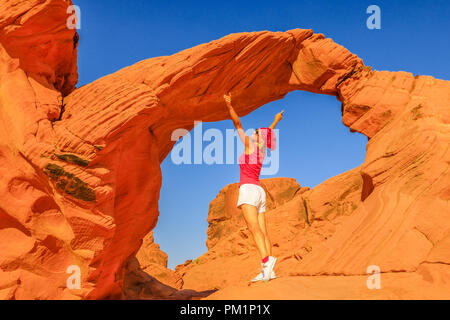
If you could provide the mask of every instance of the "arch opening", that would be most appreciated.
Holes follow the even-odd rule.
[[[221,190],[239,181],[239,167],[236,159],[242,153],[243,147],[230,120],[200,123],[179,141],[171,151],[177,154],[174,159],[170,153],[161,165],[162,175],[162,185],[160,193],[158,222],[153,231],[155,241],[168,256],[168,268],[173,269],[189,260],[194,260],[209,251],[206,245],[208,241],[207,230],[209,226],[207,219],[211,210],[210,202],[215,200]],[[278,126],[279,136],[278,154],[269,160],[279,162],[276,166],[266,160],[265,168],[276,168],[268,175],[261,175],[261,179],[270,179],[278,177],[294,178],[303,187],[312,188],[333,177],[360,166],[364,160],[367,138],[362,134],[350,132],[349,128],[342,124],[339,102],[334,97],[301,91],[296,91],[288,94],[285,98],[268,104],[241,118],[245,130],[249,132],[258,127],[268,126],[277,112],[285,109],[285,116]],[[216,146],[214,138],[208,140],[208,131],[217,130],[213,134],[220,134],[219,143],[223,146],[212,164],[202,159],[202,163],[194,163],[195,143],[201,142],[202,157],[208,154],[208,146]],[[189,147],[188,157],[190,162],[179,163],[178,152],[183,156],[182,148]],[[233,148],[224,145],[231,140],[227,140],[227,131],[233,134]],[[188,140],[182,147],[182,139]],[[232,156],[226,155],[231,150]]]

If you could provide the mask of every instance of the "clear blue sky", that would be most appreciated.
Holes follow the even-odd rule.
[[[144,59],[164,55],[170,55],[187,48],[219,38],[231,33],[263,30],[282,31],[297,28],[313,29],[316,33],[323,33],[356,54],[376,70],[405,71],[450,80],[450,67],[448,61],[450,54],[450,0],[356,1],[352,0],[268,1],[216,1],[84,0],[73,0],[81,9],[81,24],[78,60],[80,86]],[[268,126],[277,112],[285,108],[285,118],[280,124],[280,171],[274,176],[295,178],[301,185],[313,187],[331,177],[360,165],[364,160],[367,137],[351,132],[341,122],[340,103],[333,97],[293,91],[280,101],[269,103],[242,119],[245,128]],[[239,180],[239,165],[174,165],[168,156],[162,165],[163,179],[160,201],[160,217],[155,230],[155,239],[169,256],[169,267],[173,268],[188,259],[194,259],[206,251],[207,216],[209,204],[223,187]],[[368,30],[366,9],[371,3],[381,7],[381,30]],[[231,120],[204,124],[202,129],[215,128],[224,131],[233,127]]]

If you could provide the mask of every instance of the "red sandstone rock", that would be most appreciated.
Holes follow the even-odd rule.
[[[303,188],[292,178],[281,178],[263,179],[261,183],[265,186],[269,207],[266,213],[267,221],[267,230],[273,245],[273,254],[279,258],[276,269],[277,277],[285,277],[296,273],[298,267],[306,256],[310,254],[315,245],[319,245],[332,236],[343,220],[354,212],[359,204],[362,185],[362,180],[358,168],[339,175],[308,191],[300,192]],[[208,252],[198,258],[192,263],[182,266],[178,266],[176,270],[183,278],[183,288],[198,290],[208,290],[246,283],[255,276],[260,267],[260,257],[240,211],[228,208],[223,202],[237,203],[236,184],[232,184],[222,189],[216,199],[211,202],[208,218],[209,225],[208,232]],[[230,219],[216,219],[224,216],[230,216]],[[272,202],[271,198],[277,201]]]
[[[211,201],[207,220],[209,224],[207,232],[208,236],[206,244],[210,250],[218,241],[223,239],[231,233],[245,225],[245,222],[241,210],[236,207],[238,201],[239,189],[238,183],[227,186],[221,190],[217,198]],[[293,178],[275,178],[271,179],[265,179],[261,180],[261,184],[266,191],[266,209],[270,210],[292,199],[297,192],[301,189],[300,185]]]
[[[143,239],[143,243],[136,255],[138,261],[143,272],[144,272],[153,277],[164,284],[176,289],[181,289],[183,282],[181,277],[175,272],[167,268],[168,257],[166,253],[161,250],[158,244],[154,242],[153,232],[151,232]]]
[[[167,267],[168,257],[166,253],[160,250],[160,246],[154,242],[154,236],[152,231],[144,237],[142,244],[139,250],[136,255],[136,257],[140,263],[141,267],[146,268],[150,264],[157,264],[162,266]]]
[[[227,232],[231,235],[222,237],[203,255],[199,257],[192,263],[177,267],[177,271],[184,279],[183,289],[204,290],[220,289],[205,299],[281,299],[285,300],[296,299],[450,299],[450,267],[444,263],[423,262],[416,270],[381,273],[381,290],[369,290],[366,285],[369,274],[365,270],[361,274],[343,273],[323,273],[322,269],[317,268],[317,274],[313,277],[305,275],[303,269],[304,262],[328,249],[327,241],[338,235],[357,213],[358,207],[362,205],[360,198],[362,189],[362,180],[359,167],[332,178],[311,190],[297,195],[282,205],[266,212],[268,232],[273,244],[273,254],[279,258],[276,267],[277,279],[264,284],[260,283],[251,284],[249,280],[254,277],[259,269],[259,254],[243,222]],[[213,202],[209,215],[218,216],[214,209],[220,206],[220,202],[232,195],[232,185],[224,188]]]
[[[128,259],[122,270],[124,272],[121,274],[123,295],[125,299],[134,300],[185,300],[198,300],[207,297],[216,291],[214,290],[209,290],[201,292],[187,289],[179,290],[173,285],[167,285],[167,279],[163,279],[166,281],[160,281],[155,277],[151,276],[140,268],[139,263],[136,258]],[[168,271],[162,266],[156,264],[153,266],[159,266],[160,269],[165,275]]]
[[[140,291],[125,292],[129,278],[149,296],[176,296],[173,291],[151,291],[151,281],[138,280],[140,272],[133,259],[144,238],[156,225],[161,177],[160,164],[174,145],[169,136],[175,128],[192,129],[194,120],[217,121],[229,117],[221,99],[224,92],[232,91],[237,112],[243,116],[268,102],[282,98],[291,90],[304,90],[337,96],[342,103],[344,124],[370,138],[365,161],[360,168],[329,180],[330,187],[317,187],[272,210],[283,211],[286,218],[307,199],[311,201],[310,238],[301,237],[294,253],[286,253],[285,264],[298,275],[336,274],[357,275],[363,274],[368,264],[378,264],[383,271],[423,272],[426,279],[440,279],[449,264],[449,159],[450,85],[448,81],[402,72],[372,71],[356,56],[322,35],[299,29],[282,32],[237,33],[169,56],[145,60],[75,90],[76,76],[76,33],[65,28],[66,7],[72,2],[60,0],[8,1],[0,4],[0,268],[0,297],[7,299],[85,299],[139,297]],[[67,268],[71,265],[80,266],[82,287],[79,291],[66,288]],[[281,240],[289,243],[303,226],[291,223],[292,239],[285,233],[286,227],[280,222],[273,232],[281,250]],[[352,189],[343,199],[333,184],[341,186]],[[351,185],[360,176],[361,188]],[[65,113],[60,114],[64,96]],[[439,265],[431,271],[430,264]]]
[[[404,273],[389,273],[381,275],[381,290],[373,289],[369,290],[366,285],[368,275],[362,276],[316,276],[312,277],[304,276],[289,276],[272,280],[268,283],[257,283],[249,285],[245,283],[231,285],[210,295],[204,299],[211,300],[229,300],[238,298],[244,300],[328,300],[332,299],[347,300],[406,300],[423,300],[425,299],[448,300],[450,296],[447,277],[447,285],[442,285],[442,282],[425,281],[421,275],[416,273]],[[448,274],[448,269],[440,270],[438,265],[431,266],[441,275]]]
[[[72,0],[4,0],[0,6],[0,42],[11,58],[18,59],[21,69],[26,72],[27,76],[34,79],[45,87],[55,89],[65,95],[73,90],[78,80],[77,65],[77,53],[78,35],[75,29],[68,29],[66,23],[69,17],[67,13],[67,7],[72,4]]]

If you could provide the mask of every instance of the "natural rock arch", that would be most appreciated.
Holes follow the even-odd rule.
[[[363,274],[369,264],[377,264],[385,271],[414,270],[426,263],[450,264],[449,205],[450,191],[448,187],[450,96],[450,82],[403,72],[372,71],[359,58],[331,40],[309,30],[296,29],[285,32],[261,32],[239,33],[168,56],[145,60],[77,89],[73,88],[76,75],[76,33],[65,29],[64,11],[70,1],[53,1],[8,8],[0,21],[0,92],[1,118],[5,126],[1,127],[0,240],[7,243],[0,253],[0,285],[6,298],[100,298],[120,296],[124,263],[138,251],[142,238],[156,225],[161,177],[160,164],[173,147],[169,134],[176,128],[192,129],[194,120],[219,121],[228,117],[222,98],[224,92],[233,91],[235,107],[240,115],[245,115],[268,102],[283,98],[289,91],[302,90],[336,96],[342,103],[343,122],[352,130],[365,134],[370,140],[361,173],[364,182],[360,206],[342,228],[319,249],[312,253],[299,268],[302,274]],[[50,47],[36,65],[28,63],[29,51],[12,45],[21,28],[42,34],[46,21],[43,14],[51,8],[58,17]],[[82,272],[82,290],[65,289],[67,265],[78,264]],[[20,26],[12,32],[8,25],[18,18]],[[31,33],[25,43],[32,43],[35,34]],[[67,54],[52,55],[52,48]],[[46,69],[43,73],[37,72],[36,66]]]

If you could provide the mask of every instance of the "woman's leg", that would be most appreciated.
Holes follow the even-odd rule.
[[[249,230],[253,236],[255,243],[260,254],[262,259],[269,255],[268,250],[267,252],[264,234],[261,229],[258,222],[258,214],[257,209],[255,206],[247,204],[242,204],[241,208]]]
[[[265,241],[266,249],[268,253],[268,255],[272,256],[272,246],[267,232],[266,225],[265,212],[258,214],[258,221],[261,231],[263,232]]]

